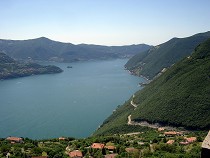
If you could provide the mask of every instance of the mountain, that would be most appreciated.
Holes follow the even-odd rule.
[[[38,64],[34,63],[31,63],[19,62],[15,60],[3,53],[0,53],[0,79],[8,79],[21,77],[33,75],[42,74],[46,74],[59,73],[63,71],[59,68],[55,66],[50,65],[48,66],[42,66]]]
[[[190,129],[210,129],[210,60],[210,38],[203,43],[198,45],[190,56],[186,57],[177,63],[172,66],[161,75],[155,79],[147,85],[143,89],[139,91],[128,101],[123,105],[117,108],[115,112],[109,117],[95,133],[95,135],[111,134],[120,132],[130,130],[130,127],[135,128],[144,128],[140,126],[135,126],[135,127],[127,125],[129,114],[133,122],[146,121],[152,123],[160,123],[164,125],[181,126]],[[134,108],[132,105],[132,103],[138,107]]]
[[[147,50],[152,47],[151,46],[144,44],[124,46],[110,46],[92,45],[82,44],[76,45],[69,43],[64,43],[50,40],[50,39],[43,37],[40,38],[27,40],[0,40],[0,51],[16,59],[33,60],[46,60],[66,62],[76,61],[83,60],[100,59],[119,58],[131,57],[137,53],[142,52]]]
[[[210,38],[210,30],[209,32],[201,33],[185,38],[174,38],[164,43],[151,48],[147,51],[138,54],[134,56],[126,63],[125,67],[129,70],[134,74],[139,76],[142,75],[149,79],[152,79],[160,73],[166,69],[163,68],[167,68],[169,67],[184,57],[186,57],[190,55],[195,47],[200,43],[203,42],[209,38]]]

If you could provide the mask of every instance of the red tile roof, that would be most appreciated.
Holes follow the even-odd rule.
[[[177,132],[173,131],[168,131],[170,132],[164,132],[165,135],[177,135]]]
[[[71,158],[75,158],[76,156],[76,158],[81,157],[83,156],[81,151],[77,150],[75,150],[71,152],[70,151],[69,155]]]
[[[188,137],[190,138],[185,138],[186,141],[190,143],[191,143],[197,140],[197,138],[195,137]]]
[[[169,140],[168,139],[167,144],[172,144],[176,141],[174,140]]]
[[[104,148],[105,145],[100,143],[93,143],[91,146],[91,148],[97,149],[101,149]]]
[[[13,142],[22,142],[24,140],[22,138],[16,137],[7,137],[6,140]]]
[[[172,131],[167,131],[169,132],[164,132],[164,135],[175,135],[173,136],[178,135],[182,135],[184,133],[180,132]]]

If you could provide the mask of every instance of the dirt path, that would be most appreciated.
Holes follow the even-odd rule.
[[[126,124],[131,125],[132,125],[131,120],[131,115],[129,115],[128,118],[128,123]]]
[[[135,96],[134,94],[133,97],[131,101],[130,100],[130,104],[134,107],[134,111],[136,109],[138,105],[133,102],[133,100]]]
[[[127,124],[130,125],[140,126],[152,128],[156,129],[159,128],[163,128],[169,130],[174,130],[178,129],[176,127],[168,126],[163,126],[158,123],[153,124],[149,123],[146,121],[142,121],[138,122],[132,121],[131,116],[131,115],[128,116],[128,120]],[[136,96],[134,94],[133,97],[130,103],[134,108],[134,110],[136,109],[138,105],[133,102],[133,98]]]

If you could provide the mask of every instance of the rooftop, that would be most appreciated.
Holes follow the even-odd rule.
[[[94,143],[90,146],[95,149],[100,149],[104,148],[105,145],[100,143]]]
[[[202,144],[202,148],[210,149],[210,131],[209,131]]]
[[[80,157],[82,157],[83,156],[81,151],[77,150],[75,150],[71,152],[70,151],[69,155],[71,158]]]

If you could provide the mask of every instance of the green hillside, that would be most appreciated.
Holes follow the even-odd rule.
[[[199,43],[203,42],[209,38],[210,38],[210,32],[207,32],[198,34],[185,38],[174,38],[162,44],[156,46],[147,51],[138,54],[133,57],[126,63],[125,67],[133,73],[139,76],[142,75],[148,78],[148,79],[152,79],[157,75],[165,68],[167,68],[178,61],[179,61],[184,57],[186,57],[190,55],[194,49]]]
[[[109,131],[114,130],[111,128],[115,128],[125,126],[127,123],[127,117],[131,114],[132,120],[136,121],[140,121],[144,120],[153,123],[158,122],[163,124],[175,126],[183,126],[190,129],[210,129],[210,62],[210,39],[203,43],[196,47],[194,53],[190,56],[183,59],[179,62],[174,65],[159,77],[154,80],[149,84],[142,90],[138,91],[132,101],[139,106],[134,110],[129,101],[119,108],[111,115],[95,133],[97,135],[109,134]],[[116,133],[120,131],[115,131]]]
[[[69,43],[64,43],[56,41],[54,41],[44,37],[39,38],[27,40],[0,40],[0,51],[16,59],[21,59],[28,60],[26,59],[50,61],[68,62],[84,60],[99,59],[125,58],[130,57],[136,54],[137,53],[142,52],[147,50],[152,47],[151,46],[144,44],[135,45],[121,46],[112,46],[92,45],[82,44],[76,45]]]
[[[40,74],[44,74],[59,73],[63,71],[58,67],[50,65],[48,66],[44,66],[34,63],[28,63],[20,62],[16,61],[5,54],[4,53],[0,53],[0,79],[8,79],[21,77]]]
[[[136,126],[131,126],[127,125],[127,120],[128,116],[134,109],[130,104],[130,100],[123,105],[124,106],[120,106],[115,110],[112,115],[107,118],[100,127],[100,128],[95,131],[94,134],[95,135],[110,135],[118,133],[118,134],[134,132],[141,130],[139,131],[145,131],[150,130],[146,127]]]

